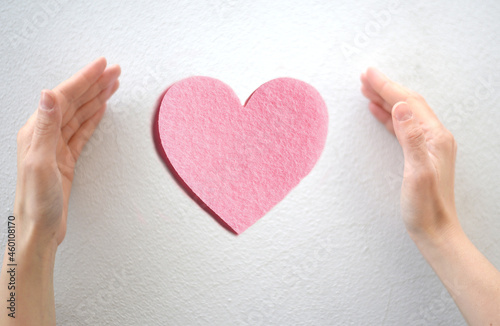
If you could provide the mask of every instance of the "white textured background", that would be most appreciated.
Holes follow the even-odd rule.
[[[110,102],[109,109],[79,161],[70,206],[67,237],[58,251],[55,278],[57,319],[61,325],[465,325],[458,309],[406,234],[399,216],[399,192],[402,169],[402,153],[397,143],[371,115],[360,92],[359,74],[369,65],[375,65],[397,81],[422,93],[457,139],[459,145],[456,193],[459,216],[467,235],[496,266],[500,268],[499,231],[499,197],[500,109],[497,103],[500,86],[500,1],[420,1],[416,4],[382,1],[359,2],[349,1],[144,1],[70,2],[66,0],[3,1],[0,9],[1,139],[1,214],[6,218],[12,210],[15,187],[16,132],[35,109],[41,88],[52,88],[100,54],[122,66],[121,88]],[[209,75],[230,84],[243,101],[261,84],[273,78],[287,76],[301,79],[317,87],[329,107],[330,125],[326,148],[314,170],[274,209],[239,237],[229,233],[179,189],[156,152],[152,136],[152,120],[157,100],[168,84],[192,75]],[[6,219],[2,217],[1,234],[2,246],[6,239]]]

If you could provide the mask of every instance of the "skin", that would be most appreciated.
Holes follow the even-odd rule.
[[[119,86],[120,67],[116,65],[107,67],[106,58],[98,58],[73,76],[52,90],[43,90],[39,107],[20,130],[17,139],[18,147],[17,160],[18,164],[16,194],[14,208],[16,239],[15,249],[16,271],[16,318],[8,317],[6,310],[2,309],[0,316],[0,325],[55,325],[55,312],[53,288],[53,273],[56,249],[65,237],[68,206],[75,165],[82,150],[102,118],[106,108],[106,102]],[[0,296],[3,302],[8,299],[11,291],[7,290],[9,279],[7,264],[8,252],[6,247],[0,281]],[[42,102],[54,104],[51,110],[43,110]]]
[[[424,257],[443,283],[454,300],[469,325],[500,325],[500,273],[478,250],[467,237],[461,227],[457,215],[454,198],[454,173],[457,145],[452,134],[443,126],[422,96],[392,81],[376,69],[370,68],[361,76],[362,86],[361,91],[370,100],[369,109],[376,119],[382,123],[390,133],[396,136],[403,149],[404,157],[404,173],[401,192],[401,211],[408,233]]]
[[[106,66],[106,59],[99,58],[53,90],[43,90],[41,104],[18,134],[18,176],[14,209],[16,228],[16,319],[9,318],[6,312],[0,314],[0,325],[55,325],[55,314],[53,284],[53,271],[56,252],[65,235],[69,199],[76,161],[104,114],[107,100],[118,89],[119,66]],[[402,217],[410,236],[446,287],[470,325],[500,325],[500,274],[495,268],[473,245],[462,230],[457,217],[454,200],[454,169],[457,146],[452,135],[441,123],[421,96],[391,81],[374,68],[370,68],[361,76],[363,93],[370,101],[369,110],[400,141],[405,159],[401,198]],[[0,281],[0,298],[9,299],[8,251],[6,247]],[[43,103],[48,103],[50,98],[55,103],[52,110],[43,110]]]

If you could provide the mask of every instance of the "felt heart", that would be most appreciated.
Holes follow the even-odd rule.
[[[243,105],[230,87],[217,79],[197,76],[182,80],[169,87],[163,96],[158,113],[158,131],[161,144],[169,162],[169,166],[188,189],[236,233],[240,234],[264,215],[287,195],[312,169],[324,148],[328,126],[328,115],[326,106],[320,94],[310,84],[291,78],[280,78],[269,81],[258,88]]]

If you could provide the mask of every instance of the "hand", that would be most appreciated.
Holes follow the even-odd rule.
[[[370,100],[369,109],[372,113],[387,129],[391,134],[396,135],[404,153],[404,174],[401,193],[401,205],[402,217],[409,233],[412,238],[422,236],[426,237],[445,236],[449,231],[460,228],[455,209],[454,192],[454,174],[457,145],[452,134],[443,126],[422,96],[392,81],[376,69],[370,68],[361,76],[362,86],[362,93]]]
[[[441,123],[423,98],[418,94],[405,88],[390,80],[374,68],[370,68],[361,77],[363,94],[370,100],[369,108],[372,113],[391,133],[396,135],[402,147],[404,155],[404,175],[402,184],[401,201],[402,216],[409,234],[424,257],[436,273],[454,300],[469,325],[500,325],[500,273],[479,251],[468,238],[459,223],[456,212],[454,198],[454,170],[457,146],[452,135]]]
[[[120,67],[116,64],[106,68],[106,59],[101,57],[52,90],[43,90],[38,108],[18,133],[18,151],[17,155],[18,169],[14,214],[22,228],[36,234],[41,239],[52,241],[58,246],[63,240],[65,235],[69,200],[76,162],[84,146],[98,125],[106,109],[106,102],[119,86]]]

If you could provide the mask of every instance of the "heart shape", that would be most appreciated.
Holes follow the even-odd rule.
[[[269,81],[254,91],[243,106],[233,90],[221,81],[208,77],[197,76],[184,79],[170,86],[164,94],[158,113],[158,132],[162,147],[173,171],[188,189],[237,234],[241,233],[263,216],[289,193],[311,170],[320,156],[325,144],[328,126],[328,115],[326,105],[318,91],[307,83],[291,78],[280,78]]]

